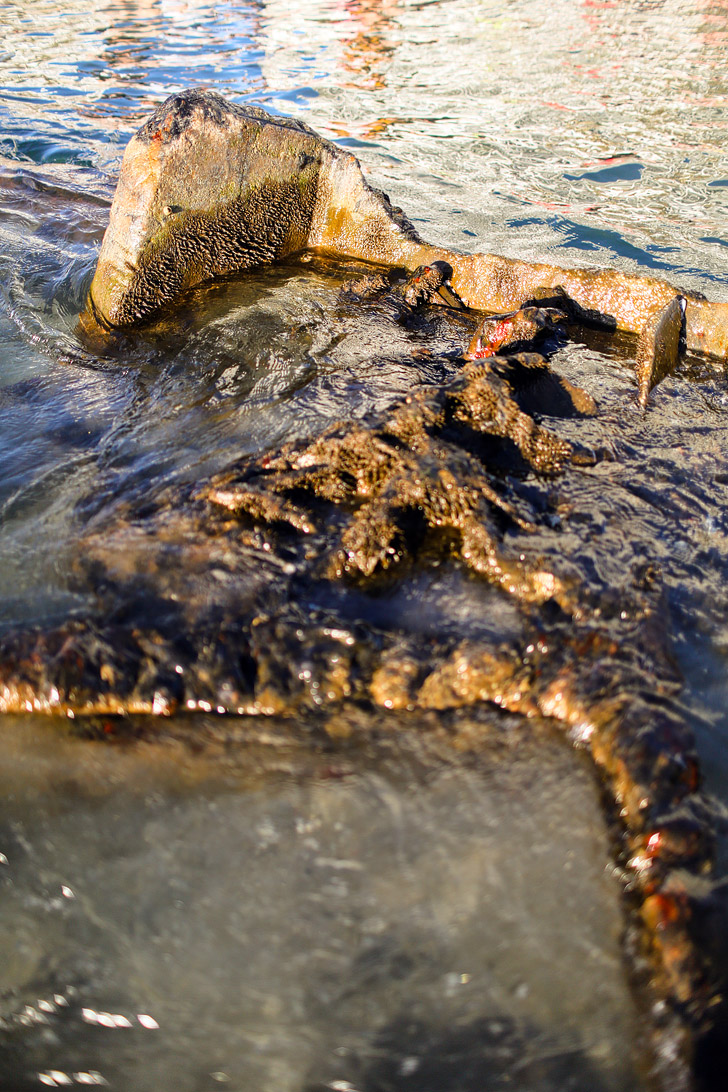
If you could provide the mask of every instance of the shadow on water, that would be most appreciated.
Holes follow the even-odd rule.
[[[608,1087],[595,1067],[578,1051],[557,1052],[545,1042],[543,1055],[539,1056],[538,1044],[540,1037],[537,1029],[521,1027],[504,1017],[482,1018],[464,1026],[429,1026],[405,1016],[384,1029],[373,1044],[370,1057],[347,1059],[330,1068],[324,1077],[309,1079],[302,1092],[322,1092],[339,1087],[352,1087],[365,1092],[405,1092],[429,1088],[444,1092],[479,1092],[483,1089],[535,1088],[549,1090],[604,1092]]]

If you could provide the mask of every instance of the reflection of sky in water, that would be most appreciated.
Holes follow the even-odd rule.
[[[672,270],[697,288],[706,278],[723,280],[725,230],[727,165],[723,149],[727,98],[723,75],[725,30],[723,10],[708,2],[590,4],[559,0],[547,5],[466,0],[422,3],[368,0],[268,0],[264,3],[185,2],[111,3],[88,12],[72,2],[6,4],[0,70],[0,107],[4,149],[37,160],[82,160],[110,166],[138,121],[171,91],[199,83],[302,117],[324,134],[351,146],[404,207],[444,243],[534,256],[552,249],[596,250],[599,261]],[[595,227],[609,231],[596,239]]]
[[[306,115],[319,129],[351,146],[385,176],[408,211],[422,206],[459,245],[533,254],[570,245],[558,227],[562,217],[584,224],[605,224],[632,243],[629,250],[605,241],[599,258],[631,267],[634,256],[652,266],[653,247],[670,248],[665,266],[688,274],[706,268],[721,279],[722,255],[708,237],[722,237],[726,202],[708,187],[727,173],[722,138],[726,100],[721,32],[716,40],[713,5],[680,3],[592,5],[561,1],[550,5],[454,2],[446,4],[393,4],[374,6],[363,3],[310,5],[300,1],[269,0],[261,17],[266,52],[262,67],[270,89],[317,88],[319,97],[307,104]],[[452,212],[470,215],[465,240],[452,225]],[[517,208],[532,210],[533,218],[523,231]]]
[[[78,11],[75,4],[41,3],[10,5],[1,70],[6,88],[2,97],[15,99],[14,113],[24,113],[22,103],[36,121],[52,121],[47,114],[57,114],[59,129],[68,126],[73,112],[79,115],[71,134],[78,125],[86,139],[119,129],[127,133],[161,99],[172,91],[193,83],[216,85],[243,93],[262,89],[258,54],[253,43],[257,6],[175,2],[170,0],[146,4],[112,3],[90,12]]]

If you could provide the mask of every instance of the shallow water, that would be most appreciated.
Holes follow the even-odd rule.
[[[103,744],[80,750],[36,721],[7,732],[5,750],[14,767],[2,778],[13,819],[3,823],[11,884],[5,884],[3,948],[12,954],[2,973],[2,986],[27,1002],[7,1023],[3,1073],[20,1088],[35,1087],[31,1070],[102,1074],[112,1087],[195,1089],[226,1087],[289,1090],[337,1087],[336,1079],[365,1089],[510,1087],[631,1089],[640,1035],[620,956],[618,886],[605,861],[606,844],[590,770],[554,737],[533,743],[517,727],[486,740],[477,760],[451,761],[412,731],[368,747],[325,748],[266,726],[267,744],[256,748],[256,729],[247,729],[245,770],[194,764],[150,748],[143,754],[116,754]],[[576,811],[584,818],[575,830],[569,819]]]
[[[338,270],[294,264],[201,292],[191,301],[182,335],[136,345],[119,360],[96,360],[73,333],[98,250],[124,145],[151,108],[176,89],[199,84],[301,119],[354,152],[427,238],[457,248],[648,271],[716,298],[727,298],[726,4],[712,2],[532,3],[465,0],[231,3],[159,2],[77,5],[36,1],[3,6],[0,22],[0,625],[62,620],[85,605],[71,574],[75,545],[90,520],[167,482],[194,479],[245,453],[383,405],[414,382],[442,377],[422,336],[337,307]],[[68,738],[38,720],[5,719],[0,814],[6,967],[0,972],[6,1055],[0,1070],[10,1089],[106,1081],[113,1088],[367,1089],[638,1088],[643,1080],[641,1026],[621,960],[619,899],[596,785],[583,759],[546,733],[531,744],[502,718],[490,717],[480,758],[466,760],[406,736],[396,752],[387,738],[349,746],[289,744],[264,727],[215,763],[147,745],[128,751]],[[692,359],[655,391],[645,419],[636,412],[629,346],[595,342],[564,347],[554,365],[594,394],[601,412],[594,422],[553,423],[562,434],[617,456],[585,473],[573,502],[585,510],[559,542],[574,566],[616,584],[629,564],[649,558],[663,567],[678,660],[722,839],[721,868],[728,862],[726,721],[728,394],[722,370]],[[393,605],[402,627],[495,625],[499,615],[455,581],[424,579]],[[453,349],[468,336],[452,328],[442,335]],[[98,1014],[128,1021],[105,1027]]]

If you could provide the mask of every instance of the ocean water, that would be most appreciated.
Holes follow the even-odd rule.
[[[190,336],[163,347],[140,344],[119,361],[95,359],[74,330],[93,271],[125,144],[150,111],[173,91],[199,85],[301,119],[360,158],[367,176],[402,206],[425,238],[453,248],[647,272],[717,299],[728,299],[728,159],[726,155],[728,6],[718,0],[533,3],[529,0],[272,0],[266,3],[28,1],[3,5],[0,19],[0,627],[52,624],[84,609],[83,595],[70,577],[86,511],[212,471],[233,458],[385,404],[412,384],[410,339],[388,335],[386,367],[371,362],[371,330],[335,318],[337,280],[320,269],[280,267],[210,291]],[[636,1089],[649,1087],[645,1024],[621,945],[625,918],[597,781],[587,760],[549,730],[483,714],[479,753],[452,754],[433,725],[324,742],[307,727],[251,722],[222,754],[195,755],[172,743],[110,746],[69,735],[68,725],[27,717],[0,718],[0,934],[0,1080],[9,1090],[88,1085],[181,1092],[225,1088],[257,1092],[472,1092],[476,1089]],[[569,344],[554,364],[598,399],[600,417],[579,427],[583,443],[614,448],[617,459],[593,471],[590,518],[603,530],[593,562],[607,581],[636,559],[657,560],[663,571],[686,714],[694,726],[719,838],[719,876],[728,862],[727,601],[728,392],[722,367],[693,357],[655,391],[646,417],[637,413],[629,349]],[[396,608],[471,621],[474,605],[462,588],[446,585]]]

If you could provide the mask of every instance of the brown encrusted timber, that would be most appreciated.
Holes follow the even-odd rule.
[[[438,249],[429,259],[445,257],[453,267],[452,286],[467,306],[488,312],[508,311],[531,297],[542,287],[563,287],[571,298],[585,308],[594,309],[614,319],[617,328],[640,335],[648,323],[676,298],[676,290],[670,283],[655,278],[608,269],[568,269],[544,263],[531,263],[499,256],[480,254],[461,256]],[[686,302],[686,342],[689,349],[722,359],[728,357],[728,303],[707,301],[692,293],[680,291]]]
[[[650,390],[663,378],[672,371],[677,360],[682,323],[684,302],[681,297],[675,296],[664,308],[652,315],[645,325],[640,335],[636,358],[636,371],[639,388],[639,401],[643,408],[646,404]]]
[[[91,339],[110,329],[128,329],[152,319],[194,285],[309,249],[411,270],[440,259],[453,266],[452,286],[468,307],[491,313],[516,309],[540,289],[561,286],[576,302],[609,318],[617,328],[639,334],[676,295],[676,288],[659,279],[607,269],[573,269],[485,254],[462,255],[426,243],[384,193],[369,186],[356,159],[296,120],[271,116],[259,108],[230,104],[214,92],[191,88],[167,99],[133,137],[125,152],[119,182],[80,329]],[[728,303],[715,303],[685,291],[687,347],[724,360],[728,351]]]
[[[93,590],[98,607],[59,626],[0,633],[0,712],[88,715],[207,713],[284,717],[339,733],[343,717],[356,706],[361,726],[376,724],[383,709],[413,714],[412,728],[422,730],[422,714],[437,713],[454,746],[478,747],[478,727],[458,715],[487,703],[527,718],[550,718],[591,755],[610,801],[615,855],[624,875],[635,968],[643,975],[659,1092],[714,1092],[691,1077],[719,1054],[728,1022],[723,964],[716,965],[702,923],[710,919],[714,874],[714,829],[700,785],[694,734],[679,700],[679,681],[671,653],[667,606],[658,569],[648,565],[626,569],[616,597],[594,567],[590,582],[581,582],[530,549],[514,529],[555,533],[552,493],[518,481],[513,469],[519,458],[544,484],[565,473],[584,454],[531,418],[518,404],[534,370],[547,372],[547,362],[531,353],[466,364],[441,386],[417,388],[375,414],[330,426],[320,435],[240,458],[211,477],[126,501],[78,544],[79,590]],[[455,626],[402,627],[396,615],[369,624],[348,598],[378,600],[383,587],[410,587],[408,572],[432,570],[449,561],[490,584],[519,625],[496,636]],[[204,748],[208,729],[174,719],[168,729]],[[106,721],[83,729],[108,738],[138,730]],[[565,393],[555,381],[551,406],[540,382],[539,406],[554,410]],[[495,471],[506,460],[507,480]]]

